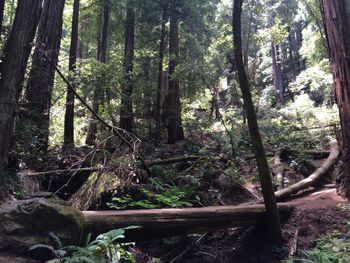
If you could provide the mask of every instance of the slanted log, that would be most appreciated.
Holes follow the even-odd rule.
[[[141,226],[141,229],[136,229],[128,230],[126,234],[127,241],[133,241],[192,233],[200,233],[209,231],[214,229],[235,226],[242,226],[266,223],[266,215],[264,205],[251,205],[247,206],[227,206],[196,208],[172,209],[158,209],[136,210],[114,211],[83,211],[85,219],[87,232],[95,235],[103,233],[110,230],[130,226]],[[292,211],[292,207],[288,205],[280,205],[279,210],[282,218],[288,217]]]
[[[159,160],[155,161],[146,162],[149,167],[159,165],[164,165],[176,163],[183,162],[192,161],[196,161],[202,158],[204,158],[204,156],[185,156],[181,157],[177,157],[168,159]]]
[[[275,192],[275,195],[277,200],[281,200],[286,198],[292,195],[297,193],[302,190],[308,187],[315,185],[318,180],[324,175],[331,170],[331,169],[336,163],[338,159],[339,155],[339,149],[337,141],[332,141],[331,144],[331,148],[329,157],[326,160],[321,166],[308,177],[306,179],[302,180],[297,183],[292,185],[287,188]]]

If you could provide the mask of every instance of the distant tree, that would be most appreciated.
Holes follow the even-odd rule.
[[[133,116],[132,96],[133,92],[133,81],[134,45],[135,41],[134,37],[135,33],[135,13],[133,4],[133,0],[127,0],[127,7],[125,27],[125,32],[124,55],[124,84],[122,90],[122,95],[120,109],[120,128],[121,128],[129,132],[133,132],[134,121]]]
[[[241,33],[241,17],[243,0],[234,0],[233,17],[233,28],[234,44],[235,62],[240,86],[244,103],[245,110],[247,117],[249,131],[258,168],[260,182],[261,184],[264,201],[267,213],[270,237],[272,241],[278,243],[282,241],[282,234],[280,226],[279,214],[269,167],[263,145],[259,129],[254,104],[253,104],[249,81],[244,66]]]
[[[6,172],[7,160],[10,147],[16,107],[19,96],[22,90],[22,85],[29,56],[32,48],[32,44],[42,9],[42,0],[19,0],[16,11],[15,20],[11,31],[3,52],[3,56],[1,60],[0,69],[0,132],[0,199],[4,198],[5,192],[4,188]]]
[[[350,61],[349,57],[350,41],[348,34],[348,30],[350,27],[350,2],[347,0],[337,0],[339,1],[322,0],[323,16],[325,24],[328,43],[330,60],[332,65],[331,67],[333,72],[336,98],[339,109],[342,129],[341,146],[341,152],[342,154],[340,166],[338,170],[337,185],[338,193],[345,197],[350,198]]]
[[[164,57],[165,47],[166,27],[166,23],[168,19],[168,2],[166,1],[161,1],[162,9],[161,27],[160,36],[159,53],[158,70],[157,91],[156,103],[154,112],[156,123],[155,135],[155,139],[158,140],[160,139],[161,129],[161,109],[163,80],[164,68],[163,70]]]
[[[65,114],[64,133],[64,146],[65,148],[69,147],[74,146],[74,100],[75,98],[73,92],[67,87],[66,108]],[[79,17],[79,8],[80,0],[74,0],[73,13],[72,24],[71,39],[69,57],[69,69],[74,75],[76,68],[77,55],[78,43],[78,39]]]
[[[100,34],[100,37],[98,41],[97,56],[97,60],[102,63],[106,63],[107,59],[108,37],[108,33],[110,14],[110,9],[109,2],[105,1],[103,4],[101,11],[102,21],[102,30]],[[86,140],[86,144],[93,145],[95,142],[97,130],[97,121],[93,113],[90,118],[90,120]],[[100,106],[104,87],[98,85],[94,87],[93,102],[93,108],[94,112],[98,114]]]
[[[32,60],[32,66],[29,75],[28,81],[25,92],[26,108],[25,112],[22,117],[31,122],[30,125],[35,128],[32,130],[32,134],[28,134],[26,135],[36,139],[31,141],[29,147],[33,146],[39,150],[46,151],[48,146],[51,101],[52,91],[54,83],[55,69],[44,57],[43,52],[45,52],[53,64],[57,64],[60,47],[62,32],[63,12],[65,1],[63,0],[44,0],[43,12],[39,23],[36,43],[37,47],[35,49]]]
[[[180,40],[179,37],[179,13],[177,1],[175,1],[170,4],[170,17],[169,58],[169,76],[168,99],[168,128],[167,126],[168,134],[168,143],[173,144],[180,140],[184,140],[184,133],[182,125],[181,115],[180,92],[180,88],[179,81],[176,75],[176,69],[179,63]]]
[[[0,3],[0,37],[1,39],[2,26],[3,22],[4,14],[5,0],[1,0]]]

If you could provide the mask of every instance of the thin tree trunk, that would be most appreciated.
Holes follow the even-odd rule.
[[[0,0],[0,40],[1,38],[2,27],[4,14],[5,0]]]
[[[52,90],[54,83],[55,70],[43,57],[42,52],[46,52],[52,61],[57,65],[62,32],[63,12],[65,1],[63,0],[45,0],[44,2],[43,13],[39,23],[38,34],[36,42],[37,46],[34,52],[32,66],[29,76],[25,98],[28,104],[24,118],[25,118],[29,121],[34,129],[31,135],[29,135],[37,139],[32,141],[27,147],[29,152],[33,144],[35,148],[46,152],[48,147],[49,133],[50,114]]]
[[[98,60],[102,63],[106,63],[107,57],[108,36],[109,20],[109,8],[108,4],[103,5],[102,14],[103,19],[102,24],[102,33],[99,35],[101,36],[98,42],[99,45],[98,50]],[[97,125],[98,121],[92,113],[90,120],[86,140],[86,145],[94,145],[96,138],[97,129]],[[94,90],[93,99],[93,109],[98,115],[103,92],[103,87],[97,85]]]
[[[272,51],[271,56],[272,56],[273,76],[273,84],[278,96],[278,99],[281,104],[284,104],[285,102],[283,82],[282,75],[281,67],[278,61],[278,45],[275,45],[273,42],[271,46]]]
[[[160,39],[159,52],[158,73],[157,94],[155,110],[154,114],[155,114],[156,127],[155,130],[155,137],[156,141],[160,141],[161,129],[161,111],[162,91],[163,69],[164,51],[165,47],[166,25],[168,15],[167,14],[167,7],[163,7],[162,19],[161,24],[161,30]]]
[[[74,147],[74,101],[75,97],[73,92],[67,87],[66,108],[65,114],[64,131],[64,148],[70,148]],[[74,0],[73,14],[72,23],[71,42],[70,47],[69,70],[74,73],[76,69],[77,54],[78,42],[78,38],[79,16],[79,0]]]
[[[323,0],[322,2],[324,22],[325,24],[329,50],[329,54],[333,72],[336,98],[339,109],[342,129],[341,148],[341,162],[338,170],[337,185],[337,189],[338,193],[345,197],[350,198],[350,58],[350,40],[348,34],[348,30],[350,27],[350,2],[346,0],[331,1],[329,0]]]
[[[32,47],[31,42],[32,44],[41,13],[42,7],[42,0],[19,0],[16,12],[15,20],[13,26],[6,44],[0,66],[0,129],[0,187],[0,200],[4,197],[6,191],[4,190],[6,172],[7,160],[12,135],[15,113],[18,97],[22,89],[22,85],[28,60]]]
[[[179,19],[178,14],[176,9],[173,5],[171,9],[170,22],[170,33],[169,56],[170,57],[169,64],[169,79],[168,102],[169,106],[168,119],[168,143],[173,144],[180,140],[183,140],[184,138],[183,130],[181,120],[181,115],[180,92],[179,81],[174,75],[177,66],[179,62]]]
[[[234,47],[235,59],[238,75],[240,85],[244,102],[244,106],[247,114],[248,126],[256,159],[258,168],[261,186],[268,219],[270,237],[272,241],[278,243],[282,241],[282,235],[280,226],[280,222],[277,205],[272,182],[269,168],[262,142],[261,136],[259,130],[257,119],[251,94],[249,82],[245,71],[242,53],[241,26],[241,17],[243,0],[234,0],[233,21]]]
[[[129,132],[133,132],[134,121],[133,116],[132,93],[133,95],[133,73],[134,51],[134,40],[135,20],[135,16],[133,4],[133,0],[128,0],[127,7],[126,21],[125,28],[125,38],[124,61],[124,83],[122,91],[122,95],[120,113],[120,128],[121,128]]]

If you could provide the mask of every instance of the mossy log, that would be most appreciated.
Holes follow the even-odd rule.
[[[261,224],[266,223],[266,215],[264,205],[251,205],[247,206],[227,206],[196,208],[172,209],[124,210],[126,211],[87,211],[83,212],[86,222],[86,230],[95,235],[106,232],[110,230],[130,226],[141,226],[141,229],[135,229],[127,231],[126,236],[127,240],[132,241],[178,235],[182,234],[206,232],[216,228],[221,228],[235,226],[241,226]],[[281,218],[285,218],[289,216],[293,208],[288,205],[280,205],[279,208]]]
[[[337,141],[332,141],[331,144],[330,154],[329,155],[325,162],[308,177],[306,179],[302,180],[297,183],[292,185],[287,188],[275,192],[275,195],[277,200],[281,200],[286,198],[292,195],[297,193],[302,190],[308,187],[315,185],[318,180],[324,175],[330,171],[331,169],[336,163],[338,159],[340,153]]]

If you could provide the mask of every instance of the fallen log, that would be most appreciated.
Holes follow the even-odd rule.
[[[196,161],[200,159],[205,158],[204,156],[185,156],[183,157],[178,157],[174,158],[166,159],[155,161],[146,162],[149,167],[159,165],[164,165],[176,163],[190,161]]]
[[[299,182],[279,191],[275,192],[276,199],[279,201],[299,192],[300,191],[308,187],[315,185],[316,182],[324,175],[334,166],[338,159],[339,153],[339,149],[337,141],[332,141],[331,144],[330,154],[324,163],[315,171],[308,177],[306,179],[299,181]]]
[[[282,154],[284,150],[285,149],[281,148],[280,149],[276,151],[274,158],[274,165],[273,169],[276,177],[277,190],[280,190],[284,188],[284,170],[283,165],[281,159]]]
[[[141,229],[136,229],[128,230],[125,238],[129,241],[133,241],[164,237],[190,233],[200,233],[207,232],[213,229],[234,226],[240,226],[261,224],[266,222],[265,205],[251,205],[249,206],[229,206],[197,208],[171,209],[157,209],[137,210],[115,211],[83,211],[85,219],[87,232],[95,235],[103,233],[113,229],[116,229],[128,226],[141,226]],[[278,207],[282,218],[285,218],[289,216],[292,210],[292,206],[282,204]]]

